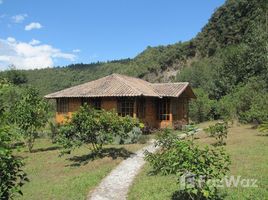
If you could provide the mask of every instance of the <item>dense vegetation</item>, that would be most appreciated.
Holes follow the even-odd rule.
[[[7,102],[8,99],[12,100],[12,96],[14,96],[15,92],[14,87],[5,81],[0,81],[0,99],[1,103],[0,112],[0,199],[13,199],[17,193],[22,194],[21,187],[28,179],[25,173],[22,169],[24,164],[21,158],[13,154],[15,148],[14,144],[18,137],[18,133],[17,135],[15,130],[14,132],[14,127],[10,124],[9,119],[12,102]]]
[[[80,147],[84,144],[90,145],[94,153],[101,153],[103,149],[103,145],[110,144],[118,137],[123,140],[131,138],[128,134],[135,128],[139,128],[139,124],[138,120],[128,116],[126,117],[122,117],[118,115],[114,112],[110,112],[102,110],[97,110],[92,108],[85,104],[75,113],[70,121],[61,126],[58,136],[58,143],[65,148],[65,152],[69,152],[75,148]],[[132,142],[137,142],[136,140]]]
[[[30,84],[35,85],[40,91],[42,95],[98,78],[115,72],[138,77],[154,82],[167,81],[189,81],[194,88],[198,88],[196,92],[199,99],[191,107],[191,116],[194,121],[203,121],[209,119],[225,118],[230,119],[236,118],[244,122],[255,121],[259,123],[268,120],[267,113],[263,112],[268,108],[267,96],[268,82],[267,39],[267,5],[265,0],[227,0],[224,5],[217,9],[209,21],[198,35],[190,41],[186,42],[179,42],[172,45],[153,47],[149,47],[134,58],[87,64],[76,64],[64,67],[49,68],[38,70],[16,71],[16,73],[3,72],[0,75],[8,77],[14,83],[25,84],[26,80]]]
[[[12,198],[16,193],[21,193],[20,187],[27,181],[26,174],[22,171],[23,161],[13,153],[17,142],[24,138],[30,150],[37,135],[37,131],[47,123],[47,105],[35,90],[28,88],[28,84],[36,86],[42,95],[85,82],[116,72],[142,78],[151,82],[170,81],[190,81],[195,90],[198,99],[190,104],[190,116],[193,121],[200,122],[212,119],[221,119],[230,120],[237,119],[243,122],[252,122],[263,123],[260,129],[267,132],[268,111],[268,59],[267,55],[268,27],[268,18],[266,0],[227,0],[212,16],[208,23],[196,37],[187,42],[179,42],[173,45],[153,47],[149,47],[134,58],[87,64],[77,64],[64,67],[49,68],[38,70],[15,70],[12,66],[11,70],[0,73],[0,192],[0,199]],[[112,143],[118,135],[120,141],[131,137],[127,133],[139,124],[128,117],[123,120],[113,113],[85,109],[81,108],[80,112],[75,115],[71,122],[64,125],[60,130],[61,144],[68,149],[90,143],[95,147],[95,151],[101,150],[103,144]],[[212,149],[201,149],[188,141],[180,141],[176,143],[170,141],[165,151],[160,152],[154,160],[152,155],[147,158],[152,161],[158,171],[171,170],[166,168],[171,166],[181,171],[193,171],[201,176],[203,171],[211,167],[219,167],[216,176],[211,178],[219,178],[226,173],[221,167],[225,165],[217,162],[219,156],[228,162],[225,152]],[[210,127],[210,133],[219,139],[222,145],[227,132],[222,125]],[[197,193],[204,197],[216,195],[217,191],[206,188],[198,188]],[[181,165],[195,157],[195,154],[200,155],[198,162],[202,163],[198,168],[194,164]],[[201,162],[207,158],[212,159],[205,163]],[[185,156],[185,160],[175,160],[181,157]],[[167,162],[173,163],[170,165],[161,165]],[[192,194],[197,190],[185,192]],[[179,151],[184,148],[188,151],[183,152]],[[216,174],[205,174],[209,177]]]

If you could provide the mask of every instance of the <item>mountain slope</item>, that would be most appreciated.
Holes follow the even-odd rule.
[[[149,47],[132,59],[125,59],[112,61],[103,63],[81,64],[76,64],[61,68],[51,68],[36,70],[32,70],[22,71],[26,74],[29,83],[37,87],[41,92],[41,94],[45,94],[59,90],[68,87],[89,81],[113,73],[119,73],[138,77],[152,82],[175,81],[177,73],[180,73],[183,68],[190,66],[193,62],[202,60],[208,57],[212,57],[219,51],[231,45],[239,44],[245,40],[245,35],[249,34],[253,25],[265,23],[265,0],[227,0],[223,6],[216,10],[209,21],[198,35],[190,41],[183,43],[179,42],[175,44],[165,46]]]

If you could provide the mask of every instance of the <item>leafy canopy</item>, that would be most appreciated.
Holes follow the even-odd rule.
[[[26,145],[27,145],[30,152],[31,152],[34,144],[34,142],[38,134],[38,130],[45,126],[47,122],[48,118],[48,105],[46,101],[41,97],[39,95],[37,90],[32,87],[28,87],[22,96],[22,99],[16,103],[14,110],[14,113],[12,113],[12,118],[16,124],[19,128],[21,133],[25,140]]]
[[[69,122],[67,122],[61,126],[59,135],[58,139],[58,143],[60,144],[65,148],[66,152],[70,152],[71,149],[78,147],[84,144],[90,144],[93,149],[93,151],[97,152],[101,151],[104,144],[108,144],[113,142],[115,137],[118,136],[123,139],[125,139],[128,137],[128,133],[132,131],[134,127],[139,127],[140,125],[137,119],[129,117],[122,117],[118,116],[115,112],[109,112],[102,110],[97,110],[84,104],[76,113],[75,112]]]

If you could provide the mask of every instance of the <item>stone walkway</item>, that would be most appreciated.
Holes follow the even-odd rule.
[[[139,171],[145,163],[144,158],[144,151],[147,150],[150,152],[154,152],[157,148],[154,145],[154,140],[151,140],[149,145],[136,152],[136,153],[129,158],[121,162],[109,175],[105,177],[97,188],[90,193],[89,194],[87,198],[89,200],[123,200],[127,198],[128,189],[132,183],[135,177],[139,172]]]

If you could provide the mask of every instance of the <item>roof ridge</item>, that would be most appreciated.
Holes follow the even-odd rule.
[[[121,76],[120,78],[121,74],[111,74],[113,75],[118,79],[120,79],[124,84],[128,86],[132,89],[137,92],[141,95],[143,94],[143,93],[131,85],[122,77]]]
[[[169,84],[189,84],[189,82],[170,82],[168,83],[149,83],[153,85],[157,85],[158,84],[158,85],[162,84],[160,85]]]

